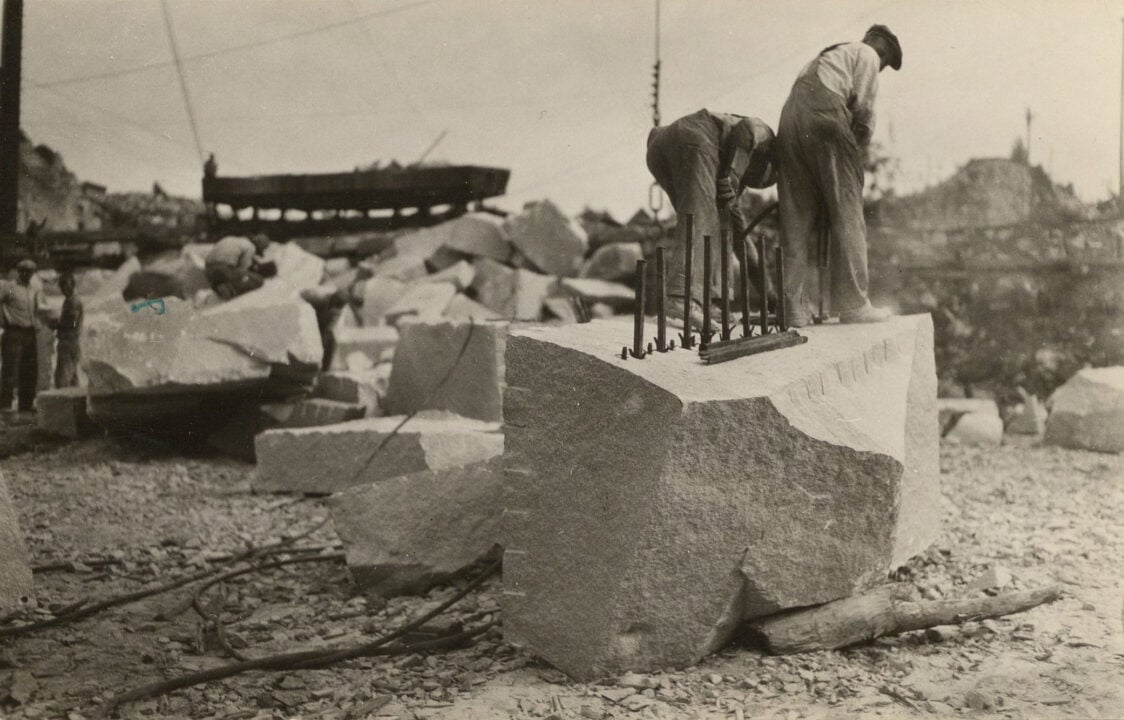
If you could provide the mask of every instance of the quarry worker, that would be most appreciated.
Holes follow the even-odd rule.
[[[326,372],[330,369],[336,346],[336,340],[334,332],[335,326],[348,302],[349,293],[342,288],[330,293],[322,293],[320,287],[301,291],[301,297],[311,305],[315,311],[322,342],[323,352],[321,371]]]
[[[773,158],[774,132],[758,118],[714,112],[704,109],[664,126],[653,128],[648,136],[647,165],[654,178],[667,195],[681,223],[686,213],[694,214],[694,235],[692,259],[692,316],[697,328],[702,319],[703,282],[710,282],[716,300],[720,268],[720,212],[728,211],[734,237],[740,237],[746,223],[738,207],[737,198],[745,187],[766,188],[777,182]],[[682,233],[677,231],[667,250],[668,316],[682,317],[685,283],[685,247]],[[711,236],[713,265],[711,278],[703,279],[703,235]],[[757,264],[756,251],[750,248],[750,258],[742,258],[741,243],[734,243],[739,262],[749,262],[751,268]]]
[[[262,256],[270,244],[269,236],[262,234],[258,234],[250,238],[239,236],[227,236],[218,241],[205,259],[205,275],[215,294],[225,301],[237,296],[259,288],[264,284],[264,278],[270,275]]]
[[[4,328],[0,340],[0,410],[10,411],[16,388],[18,383],[18,408],[20,412],[33,412],[38,379],[38,350],[36,332],[39,325],[39,315],[45,310],[40,291],[30,283],[37,267],[34,261],[26,259],[17,263],[17,282],[0,281],[0,324]]]
[[[782,110],[777,138],[781,240],[784,258],[787,325],[797,328],[809,324],[814,304],[808,289],[809,277],[815,273],[817,245],[820,232],[826,229],[830,280],[830,314],[838,315],[841,322],[878,322],[889,318],[888,310],[873,307],[869,302],[866,230],[863,212],[864,152],[872,137],[875,122],[874,107],[880,70],[887,66],[900,70],[903,55],[897,37],[884,25],[872,25],[861,42],[842,43],[828,47],[802,69]]]
[[[81,358],[80,338],[84,317],[84,307],[76,292],[76,281],[72,272],[64,272],[59,278],[58,284],[64,298],[59,318],[55,325],[56,333],[56,363],[54,383],[56,388],[72,387],[78,385],[78,369]]]

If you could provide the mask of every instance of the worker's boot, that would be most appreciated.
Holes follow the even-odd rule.
[[[847,311],[840,314],[840,322],[844,324],[869,323],[883,322],[887,320],[891,317],[891,312],[885,308],[875,307],[868,302],[856,310]]]

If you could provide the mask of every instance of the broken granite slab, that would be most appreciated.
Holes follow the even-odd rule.
[[[996,418],[1000,417],[998,406],[994,400],[982,398],[938,398],[937,403],[940,426],[942,430],[942,434],[950,430],[960,416],[970,413],[975,413],[992,415]]]
[[[502,453],[504,439],[499,424],[458,417],[448,413],[437,413],[429,415],[420,414],[408,420],[403,416],[368,418],[330,426],[266,431],[256,437],[255,447],[258,465],[253,487],[255,491],[329,494],[345,488],[426,470],[440,470],[492,458]]]
[[[398,330],[390,326],[375,326],[373,327],[339,327],[334,330],[336,346],[333,356],[331,370],[336,371],[360,371],[372,369],[386,359],[388,354],[392,357],[399,338]]]
[[[73,439],[90,435],[96,429],[87,413],[87,393],[84,387],[70,387],[40,391],[35,400],[37,427],[46,432]]]
[[[942,435],[947,442],[954,444],[985,446],[997,446],[1002,444],[1004,432],[1004,424],[999,415],[988,412],[969,412],[955,418],[951,427]]]
[[[28,561],[27,552],[19,526],[17,514],[12,506],[5,478],[0,470],[0,614],[28,605],[33,595],[33,584],[32,571]]]
[[[429,470],[348,488],[332,496],[328,501],[335,529],[344,545],[349,571],[358,586],[387,596],[422,593],[433,586],[447,581],[470,565],[496,551],[502,513],[502,457],[439,470]]]
[[[637,241],[628,243],[613,243],[599,247],[584,263],[580,272],[580,277],[612,281],[630,280],[635,277],[636,263],[643,258],[641,246]]]
[[[322,357],[321,339],[312,307],[289,293],[289,289],[278,283],[204,310],[195,310],[190,303],[174,298],[165,298],[163,315],[148,307],[134,313],[126,303],[115,303],[116,310],[87,316],[83,336],[83,367],[89,378],[89,395],[94,396],[122,393],[179,392],[238,383],[263,382],[280,375],[302,382],[311,382]]]
[[[478,322],[501,319],[499,313],[462,294],[458,294],[451,300],[444,313],[445,317],[452,319],[471,320]]]
[[[530,270],[510,268],[488,258],[480,258],[474,263],[477,272],[472,287],[480,303],[494,311],[499,317],[509,320],[538,320],[541,316],[544,302],[556,285],[554,278]]]
[[[373,277],[355,284],[353,291],[357,289],[361,305],[359,314],[364,326],[373,326],[386,324],[385,315],[404,294],[408,286],[405,282],[393,278],[383,277]]]
[[[845,597],[883,581],[888,572],[928,546],[939,532],[940,485],[932,322],[925,314],[865,325],[828,324],[801,329],[807,344],[707,367],[692,351],[677,350],[641,361],[620,359],[619,348],[632,338],[631,318],[572,325],[512,329],[507,342],[505,396],[504,634],[509,639],[578,679],[690,664],[728,643],[742,620]]]
[[[426,322],[404,322],[399,327],[400,335],[384,405],[388,414],[403,415],[423,410],[446,410],[462,416],[489,421],[502,422],[502,389],[504,378],[504,356],[508,322],[471,323],[450,321]]]
[[[345,371],[333,371],[320,374],[314,392],[315,396],[340,402],[358,404],[365,408],[365,416],[372,417],[385,414],[382,409],[382,400],[385,396],[393,363],[381,363],[371,369],[357,372]]]
[[[408,285],[404,293],[385,313],[385,319],[388,324],[396,325],[409,319],[426,320],[435,320],[440,318],[457,292],[456,286],[449,282],[430,282],[420,281]]]
[[[513,249],[503,225],[503,219],[486,212],[473,212],[444,224],[450,227],[449,236],[443,247],[474,257],[486,257],[506,264],[510,259]]]
[[[575,276],[581,266],[588,244],[585,232],[578,224],[567,217],[549,200],[526,203],[522,212],[507,218],[504,227],[511,242],[538,270],[549,275],[567,277]]]
[[[1108,367],[1082,369],[1053,393],[1050,403],[1050,411],[1045,430],[1045,442],[1065,447],[1086,449],[1104,452],[1124,452],[1124,366]]]

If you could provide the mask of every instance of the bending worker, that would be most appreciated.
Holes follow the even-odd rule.
[[[868,299],[868,276],[866,230],[863,212],[864,150],[872,138],[879,71],[888,65],[898,71],[903,57],[899,41],[886,26],[874,25],[867,31],[862,42],[842,43],[826,48],[800,72],[782,112],[778,132],[780,224],[785,268],[785,303],[788,326],[801,327],[810,323],[813,304],[808,288],[809,278],[815,271],[815,255],[819,233],[826,230],[831,277],[830,309],[843,323],[883,321],[889,317],[888,310],[872,307]]]
[[[728,209],[734,237],[739,238],[746,225],[735,200],[745,187],[766,188],[777,182],[773,159],[774,133],[769,126],[757,118],[713,112],[704,109],[664,126],[653,128],[648,137],[647,166],[659,185],[667,194],[681,223],[688,212],[694,214],[694,235],[692,259],[692,323],[701,323],[703,290],[703,236],[711,236],[713,265],[711,278],[706,279],[715,291],[720,277],[720,212]],[[678,231],[667,250],[667,287],[669,316],[681,317],[685,287],[685,251],[683,234]],[[751,246],[749,259],[742,258],[741,243],[735,242],[734,249],[739,261],[757,266],[756,252]]]
[[[270,244],[269,236],[259,234],[250,239],[239,236],[227,236],[218,241],[206,257],[204,270],[206,278],[217,296],[224,300],[229,300],[237,296],[259,288],[264,284],[264,279],[275,274],[275,267],[263,260],[262,255]]]

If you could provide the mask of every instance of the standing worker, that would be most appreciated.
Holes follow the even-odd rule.
[[[702,323],[703,273],[703,236],[708,235],[716,248],[720,242],[720,210],[729,210],[734,237],[739,237],[746,224],[735,201],[744,187],[765,188],[777,182],[773,159],[774,133],[769,126],[757,118],[713,112],[704,109],[664,126],[653,128],[648,137],[647,166],[659,185],[667,193],[681,224],[688,213],[694,214],[694,234],[692,260],[692,322],[698,328]],[[668,316],[681,317],[685,287],[685,248],[682,233],[677,233],[669,249],[667,265]],[[716,290],[716,279],[720,277],[720,262],[715,262],[711,277],[705,280]],[[745,262],[739,243],[733,243],[740,262]],[[756,251],[751,248],[750,265],[757,265]]]
[[[0,337],[0,410],[10,411],[18,382],[18,411],[23,412],[33,411],[38,379],[38,351],[36,333],[43,304],[39,290],[31,286],[31,279],[37,268],[35,261],[24,259],[17,264],[17,282],[0,280],[0,322],[3,327],[3,333]]]
[[[237,296],[262,287],[265,278],[275,274],[276,270],[272,263],[266,263],[261,256],[270,245],[269,236],[262,234],[257,234],[251,239],[240,236],[227,236],[218,241],[206,257],[204,270],[206,278],[217,296],[224,300],[229,300]]]
[[[67,271],[60,275],[58,283],[64,299],[56,328],[56,353],[55,388],[73,387],[78,385],[78,369],[81,358],[80,339],[84,316],[84,308],[82,302],[76,295],[76,281],[72,272]]]
[[[813,305],[808,294],[808,279],[815,266],[814,259],[819,233],[826,231],[831,270],[831,311],[845,323],[886,321],[890,313],[869,303],[866,228],[863,214],[864,150],[872,138],[879,71],[888,65],[899,71],[903,55],[897,37],[884,25],[872,25],[861,42],[842,43],[826,48],[800,72],[781,114],[777,143],[778,147],[780,220],[785,272],[785,303],[788,326],[799,327],[809,324]]]

